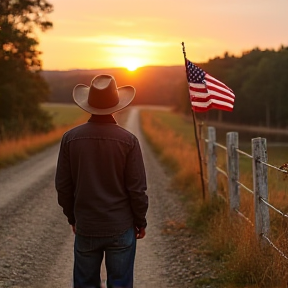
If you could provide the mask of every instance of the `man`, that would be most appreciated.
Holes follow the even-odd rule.
[[[133,287],[133,274],[136,245],[136,239],[144,239],[146,224],[146,214],[148,207],[148,198],[146,194],[146,178],[142,155],[137,138],[117,124],[112,114],[126,107],[133,99],[135,95],[135,87],[129,86],[117,87],[114,77],[107,75],[98,75],[92,81],[90,87],[80,84],[73,89],[73,97],[76,104],[84,110],[92,114],[88,122],[72,129],[63,135],[58,160],[55,182],[58,195],[58,202],[67,218],[75,234],[73,279],[75,288],[89,288],[100,287],[100,269],[104,254],[107,273],[107,287]]]

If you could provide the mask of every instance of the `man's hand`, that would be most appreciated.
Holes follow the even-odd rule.
[[[71,225],[73,233],[75,234],[76,230],[75,225]]]
[[[135,233],[136,239],[143,239],[145,237],[146,233],[145,228],[142,227],[140,228],[135,227]]]

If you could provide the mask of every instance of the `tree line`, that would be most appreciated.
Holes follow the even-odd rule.
[[[218,57],[200,65],[204,70],[230,87],[235,92],[235,100],[233,112],[229,112],[211,111],[208,117],[211,119],[219,119],[226,122],[256,125],[268,127],[279,127],[283,128],[288,126],[288,47],[282,46],[277,50],[261,50],[258,48],[243,53],[240,57],[236,57],[227,53],[222,57]]]

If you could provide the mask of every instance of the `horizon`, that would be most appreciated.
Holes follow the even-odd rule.
[[[277,0],[277,7],[273,0],[248,0],[220,0],[216,3],[212,0],[199,3],[194,0],[163,1],[145,0],[134,1],[130,0],[122,0],[120,5],[118,0],[108,0],[99,5],[93,0],[83,0],[80,5],[74,0],[48,0],[54,7],[54,12],[46,16],[55,26],[44,33],[38,32],[39,50],[43,52],[41,56],[43,70],[58,70],[63,71],[120,68],[124,67],[130,70],[145,66],[178,66],[184,63],[181,42],[185,43],[187,58],[196,63],[205,63],[216,57],[221,57],[227,52],[231,55],[238,56],[257,47],[262,50],[269,49],[277,50],[282,46],[288,46],[288,40],[286,35],[288,3],[286,0]]]
[[[103,70],[113,70],[111,69],[125,70],[132,73],[142,68],[155,68],[160,67],[158,68],[169,67],[180,67],[185,66],[184,59],[183,57],[183,64],[169,65],[147,65],[136,67],[135,69],[131,70],[127,67],[112,67],[92,68],[81,68],[61,69],[42,69],[42,71],[53,72],[63,72],[78,71],[82,71]],[[241,58],[245,53],[250,52],[254,49],[259,49],[260,51],[264,51],[268,50],[272,51],[272,50],[277,52],[282,46],[288,48],[288,44],[287,46],[283,45],[281,45],[276,49],[267,49],[269,48],[260,49],[259,47],[255,47],[250,50],[246,50],[241,53],[241,55],[239,55],[229,54],[229,57]],[[217,58],[223,59],[223,55],[216,56],[213,58],[208,59],[206,62],[195,62],[193,63],[197,65],[201,64],[205,64],[214,59]]]

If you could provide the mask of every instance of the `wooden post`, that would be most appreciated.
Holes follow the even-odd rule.
[[[217,159],[215,141],[216,143],[216,131],[214,127],[208,127],[207,132],[208,130],[208,164],[207,162],[208,170],[208,190],[210,195],[210,199],[212,199],[216,196],[217,190],[217,172],[216,165]]]
[[[253,167],[253,180],[254,194],[255,216],[255,227],[256,237],[262,242],[259,236],[263,233],[268,236],[270,228],[269,211],[269,207],[259,199],[262,198],[268,201],[268,187],[267,172],[268,170],[266,165],[265,165],[258,161],[267,162],[267,148],[266,139],[261,137],[252,139],[252,145]]]
[[[239,186],[237,182],[239,181],[239,155],[237,151],[236,152],[236,148],[238,148],[238,133],[236,132],[230,132],[226,134],[227,157],[227,166],[228,182],[229,196],[230,210],[231,212],[235,210],[236,208],[238,211],[239,207],[240,199]]]

